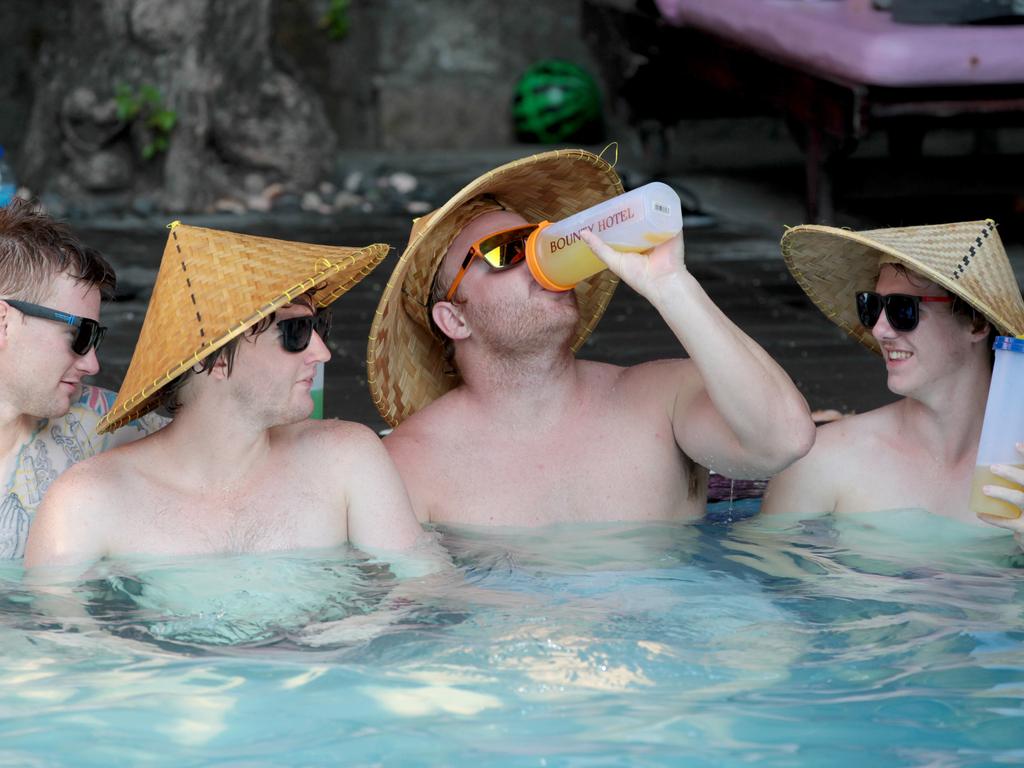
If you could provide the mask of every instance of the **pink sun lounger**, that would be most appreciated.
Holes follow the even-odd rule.
[[[686,56],[695,63],[689,74],[717,87],[768,102],[805,130],[809,219],[831,217],[831,195],[824,169],[832,151],[848,147],[874,129],[901,126],[921,130],[944,123],[997,125],[1024,115],[1024,26],[916,25],[894,23],[887,12],[875,10],[869,0],[655,0],[664,20],[689,32],[693,50]]]

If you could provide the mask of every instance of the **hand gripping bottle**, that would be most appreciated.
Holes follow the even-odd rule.
[[[985,495],[981,489],[986,485],[997,485],[1018,490],[1024,489],[1008,480],[991,474],[990,467],[993,463],[1021,466],[1024,459],[1014,446],[1024,440],[1024,398],[1021,387],[1024,382],[1024,337],[998,336],[994,344],[995,358],[977,458],[977,464],[973,480],[970,507],[975,513],[1005,518],[1018,518],[1021,512],[1017,506]]]
[[[526,257],[531,274],[545,289],[562,292],[572,288],[580,281],[607,268],[580,237],[580,232],[588,228],[615,250],[639,252],[648,250],[672,238],[682,230],[682,217],[679,197],[672,188],[660,182],[652,182],[587,209],[555,223],[542,222],[526,243]]]

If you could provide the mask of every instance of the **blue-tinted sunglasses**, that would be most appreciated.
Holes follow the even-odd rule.
[[[26,315],[61,323],[74,328],[78,331],[71,341],[71,348],[74,353],[81,356],[86,355],[90,349],[98,349],[107,329],[95,320],[74,315],[47,307],[23,301],[10,299],[2,299],[9,305]]]

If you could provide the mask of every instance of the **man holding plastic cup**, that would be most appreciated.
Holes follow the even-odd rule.
[[[609,268],[564,291],[546,290],[526,269],[525,238],[539,221],[559,221],[622,193],[620,178],[606,161],[585,151],[560,150],[525,158],[495,169],[466,186],[438,210],[417,220],[406,248],[381,299],[371,332],[368,353],[368,382],[379,412],[396,429],[384,442],[403,477],[421,522],[491,526],[536,526],[564,522],[693,519],[705,513],[707,466],[735,478],[765,477],[807,452],[814,431],[805,402],[785,372],[715,306],[685,266],[681,234],[644,253],[619,253],[582,234]],[[627,368],[576,359],[575,354],[600,319],[617,282],[617,275],[653,303],[691,358],[653,362]]]
[[[1017,442],[1016,447],[1019,455],[1018,464],[1014,466],[1002,464],[989,467],[992,474],[1006,481],[1016,487],[1008,487],[1002,484],[983,485],[982,492],[986,495],[1005,502],[1008,507],[1016,508],[1016,517],[978,515],[985,521],[1012,532],[1019,546],[1024,550],[1024,489],[1024,455],[1024,442]]]
[[[812,452],[772,480],[763,504],[764,513],[864,512],[889,509],[922,508],[936,514],[971,522],[979,520],[969,501],[979,458],[978,449],[992,373],[993,345],[997,333],[1015,335],[1024,332],[1024,303],[993,220],[855,232],[831,227],[808,225],[788,230],[781,241],[785,262],[799,284],[824,313],[857,340],[884,358],[889,390],[903,397],[897,402],[820,427]]]

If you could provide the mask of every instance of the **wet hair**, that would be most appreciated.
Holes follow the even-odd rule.
[[[224,359],[227,369],[227,377],[231,375],[239,343],[243,339],[253,342],[275,324],[276,312],[272,312],[260,320],[240,335],[234,338],[218,349],[212,352],[191,368],[174,379],[162,388],[159,393],[158,406],[173,417],[183,406],[182,394],[187,383],[198,374],[210,374],[218,360]],[[291,304],[301,304],[315,310],[312,291],[294,299]]]
[[[78,283],[97,288],[103,299],[109,300],[113,298],[116,286],[116,276],[114,270],[98,251],[84,244],[74,236],[66,225],[43,213],[35,203],[14,198],[6,206],[0,207],[0,296],[36,302],[43,302],[49,294],[51,282],[60,275],[66,275]]]

